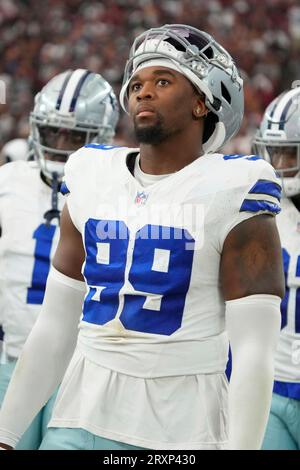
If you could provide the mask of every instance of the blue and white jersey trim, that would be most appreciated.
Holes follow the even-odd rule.
[[[122,146],[117,146],[108,144],[90,143],[92,144],[87,144],[83,147],[86,148],[90,148],[102,150],[111,150],[117,148],[125,148]]]
[[[273,215],[277,215],[281,210],[280,206],[281,192],[281,185],[271,180],[263,179],[259,179],[250,189],[240,208],[240,212],[267,213]]]
[[[245,199],[242,204],[240,210],[240,212],[245,212],[243,211],[249,212],[258,213],[268,213],[273,215],[277,215],[281,210],[280,206],[279,205],[272,202],[261,200],[262,201],[256,200]]]
[[[70,193],[70,192],[65,182],[62,182],[60,189],[60,191],[62,195],[66,195]]]
[[[246,160],[253,161],[261,160],[263,158],[257,155],[247,155],[233,154],[231,155],[224,155],[223,158],[225,161],[230,160],[242,159]]]
[[[281,198],[281,186],[278,184],[272,181],[261,179],[262,180],[258,180],[256,184],[250,189],[249,194],[256,194],[256,195],[260,194],[270,196],[273,198],[276,198],[279,202]]]

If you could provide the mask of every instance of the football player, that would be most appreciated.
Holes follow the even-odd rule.
[[[62,215],[61,236],[48,279],[42,311],[21,355],[0,415],[0,440],[3,448],[14,447],[24,429],[64,376],[41,449],[256,449],[260,448],[268,416],[273,384],[273,357],[280,329],[280,303],[284,288],[280,243],[274,216],[279,212],[280,185],[273,169],[267,162],[254,156],[226,155],[217,152],[238,130],[243,116],[243,83],[231,56],[208,34],[186,25],[165,25],[145,32],[134,41],[125,71],[119,102],[132,118],[140,148],[119,148],[89,144],[73,154],[66,164],[63,191],[67,196]],[[231,343],[234,365],[229,389],[224,371],[228,353],[228,336]],[[15,411],[22,402],[26,405],[15,420]]]
[[[28,140],[20,138],[16,138],[5,143],[1,150],[0,155],[0,166],[13,161],[26,160],[30,158],[31,154]],[[2,327],[3,319],[3,312],[1,308],[0,309],[0,363],[5,360],[2,357],[3,340],[4,334]],[[0,228],[0,236],[1,234],[1,226]]]
[[[300,444],[300,211],[300,87],[283,92],[267,107],[254,141],[254,150],[272,164],[281,178],[283,189],[282,210],[277,220],[281,242],[286,285],[286,293],[281,305],[282,320],[280,338],[275,358],[275,378],[270,416],[263,444],[263,449],[300,450]]]
[[[3,317],[4,345],[4,356],[0,370],[0,402],[1,404],[16,363],[29,333],[35,323],[43,302],[45,288],[51,260],[59,238],[59,223],[60,213],[63,203],[63,197],[58,190],[64,171],[64,167],[70,153],[90,142],[111,142],[118,117],[118,105],[111,86],[102,76],[84,69],[78,69],[74,71],[69,70],[52,78],[35,98],[35,105],[30,117],[31,136],[35,158],[34,162],[18,161],[6,164],[0,170],[0,222],[2,234],[0,240],[0,300]],[[38,447],[49,417],[52,401],[47,404],[19,443],[18,449],[34,449]]]

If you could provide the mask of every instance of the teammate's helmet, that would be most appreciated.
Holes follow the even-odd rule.
[[[29,135],[27,140],[28,152],[28,156],[27,160],[29,161],[33,161],[35,160],[35,156],[34,149],[33,140],[31,136],[32,135]]]
[[[134,73],[142,68],[154,65],[159,65],[174,69],[187,77],[199,91],[205,95],[205,103],[210,112],[205,119],[203,146],[204,152],[214,152],[223,145],[239,130],[243,116],[244,105],[243,90],[243,82],[230,54],[208,34],[190,26],[174,24],[150,29],[137,37],[132,46],[125,70],[123,83],[120,95],[120,102],[123,109],[127,110],[128,85]]]
[[[4,145],[1,151],[0,160],[2,164],[15,161],[22,160],[27,160],[29,153],[29,149],[28,144],[26,139],[17,138],[12,140],[11,140]]]
[[[272,101],[265,111],[261,124],[254,137],[253,146],[254,152],[261,156],[275,166],[274,160],[279,153],[286,164],[282,165],[277,171],[282,178],[284,194],[288,197],[294,196],[300,193],[300,87],[284,92]],[[286,175],[294,171],[296,174],[292,177]],[[291,166],[291,155],[293,155],[293,166]]]
[[[34,108],[30,116],[31,135],[35,154],[43,173],[51,179],[54,172],[60,177],[63,175],[64,165],[70,153],[89,142],[110,143],[114,135],[119,113],[117,101],[111,86],[102,76],[84,69],[78,69],[74,71],[69,70],[52,78],[36,96]],[[55,148],[60,131],[67,132],[73,144],[71,149],[61,150]],[[53,161],[46,158],[46,154],[55,156],[58,161]]]

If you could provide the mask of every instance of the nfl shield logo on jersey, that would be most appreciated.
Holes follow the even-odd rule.
[[[148,197],[148,193],[147,195],[144,191],[140,192],[137,192],[137,194],[135,198],[135,204],[140,205],[138,206],[145,205],[146,202]]]

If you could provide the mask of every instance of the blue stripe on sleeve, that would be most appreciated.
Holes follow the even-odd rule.
[[[262,201],[257,200],[253,200],[245,199],[242,204],[240,210],[240,212],[246,211],[249,212],[261,212],[259,211],[267,212],[271,213],[275,215],[279,213],[281,210],[280,206],[274,203],[268,201],[260,200]]]
[[[60,189],[61,194],[65,195],[69,193],[70,193],[70,192],[65,182],[62,182]]]
[[[279,201],[280,201],[281,197],[281,186],[278,184],[274,182],[267,180],[265,180],[261,179],[256,182],[254,186],[250,189],[249,194],[265,194],[274,197]]]

